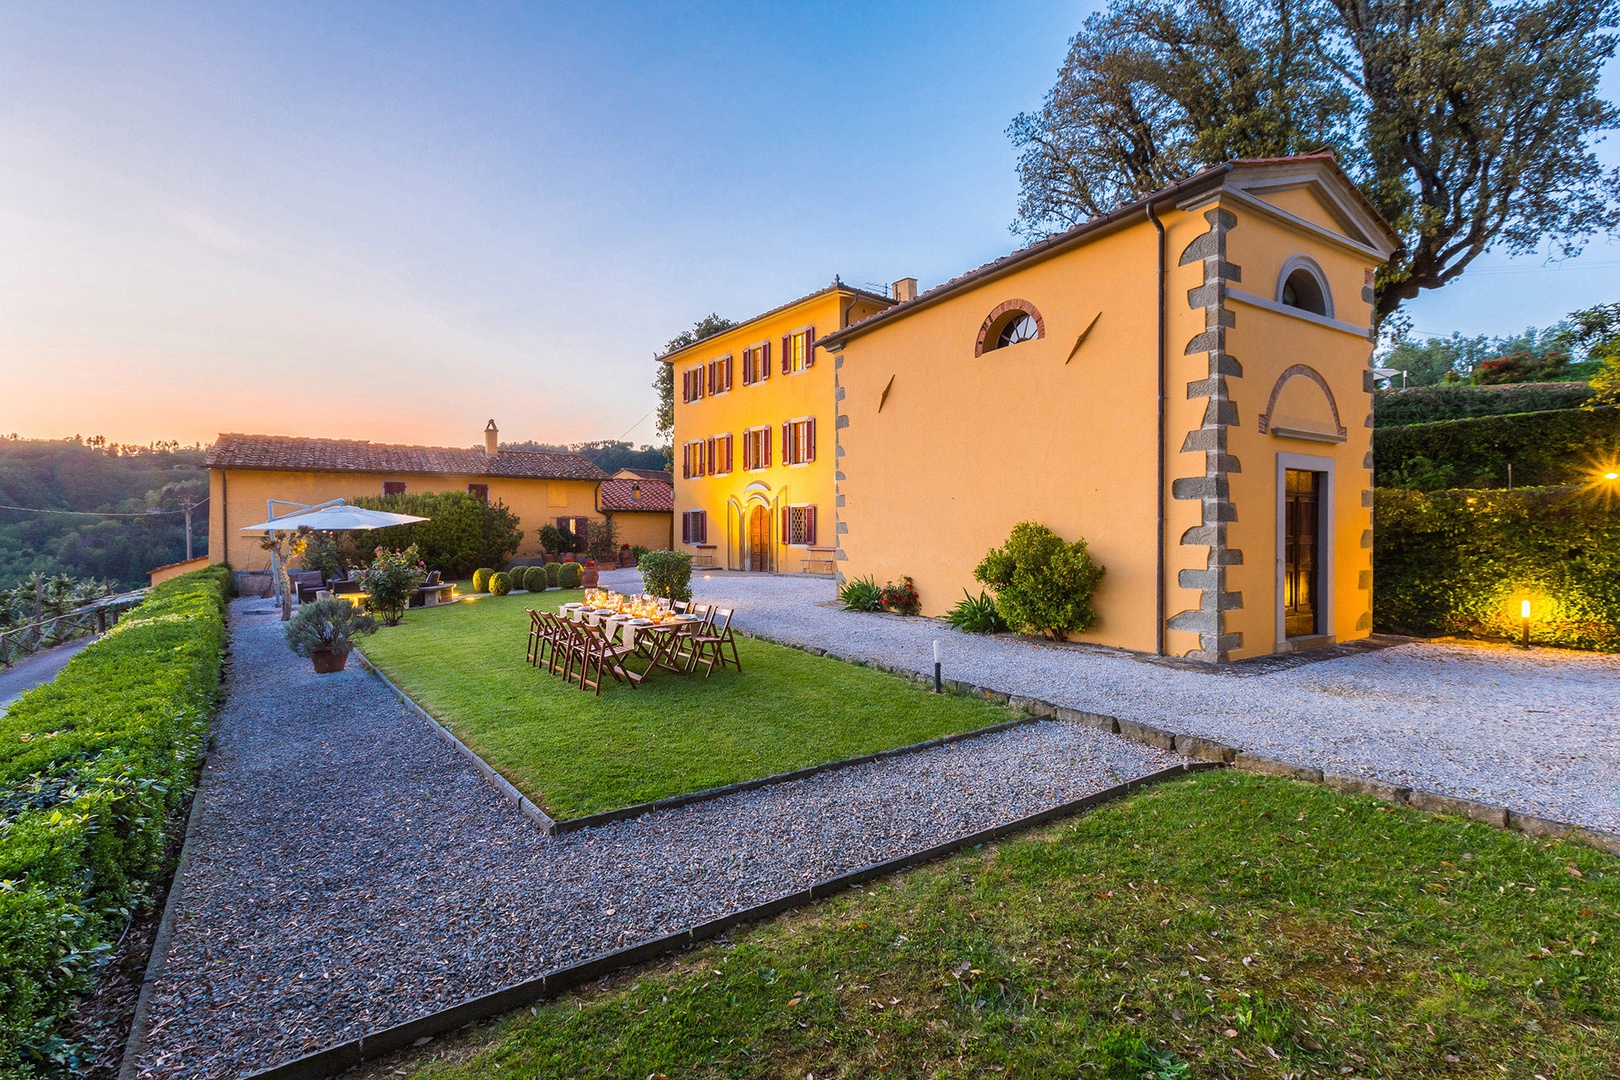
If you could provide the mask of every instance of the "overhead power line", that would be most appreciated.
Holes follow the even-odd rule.
[[[112,518],[140,518],[184,514],[194,510],[210,500],[204,498],[190,507],[172,510],[149,510],[136,513],[118,512],[96,512],[22,507],[4,504],[0,504],[0,510],[4,510],[42,514],[103,517]]]

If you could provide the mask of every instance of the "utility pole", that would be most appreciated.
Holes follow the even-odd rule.
[[[182,497],[182,503],[184,515],[185,541],[185,557],[188,562],[193,559],[192,526],[192,512],[195,504],[191,496],[187,495]]]

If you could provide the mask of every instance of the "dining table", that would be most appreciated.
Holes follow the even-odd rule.
[[[635,615],[620,609],[575,601],[559,605],[557,614],[573,622],[603,627],[609,640],[618,640],[625,646],[634,649],[649,661],[649,671],[654,667],[685,674],[685,669],[672,662],[678,651],[680,635],[701,621],[701,616],[679,613],[656,619]]]

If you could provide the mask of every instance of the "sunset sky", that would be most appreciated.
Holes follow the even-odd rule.
[[[1002,1],[974,4],[6,4],[0,19],[0,430],[39,438],[99,433],[118,441],[209,441],[223,430],[472,446],[491,415],[507,439],[653,441],[650,359],[671,335],[710,310],[740,319],[842,277],[856,284],[916,275],[926,287],[1014,248],[1015,154],[1003,131],[1017,111],[1038,107],[1089,4]],[[1572,308],[1620,298],[1620,243],[1598,239],[1579,261],[1546,271],[1540,258],[1489,257],[1459,283],[1412,306],[1416,327],[1428,333],[1504,333],[1553,321]],[[1620,95],[1612,68],[1605,93]]]

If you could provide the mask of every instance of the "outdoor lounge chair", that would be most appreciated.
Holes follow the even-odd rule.
[[[323,575],[320,571],[304,571],[292,575],[293,585],[299,604],[315,601],[317,592],[327,587]]]

